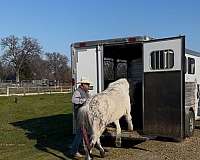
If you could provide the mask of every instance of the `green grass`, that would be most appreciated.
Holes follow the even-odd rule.
[[[68,145],[71,143],[72,137],[72,127],[71,94],[53,94],[51,95],[43,95],[33,96],[17,97],[17,103],[15,97],[0,97],[0,160],[47,160],[68,159],[66,155]]]

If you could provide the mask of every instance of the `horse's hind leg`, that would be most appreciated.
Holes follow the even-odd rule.
[[[84,149],[86,154],[85,160],[92,160],[91,154],[91,150],[89,150],[87,145],[86,145],[85,141],[83,141],[84,145]]]
[[[128,124],[128,130],[133,131],[132,117],[131,114],[131,105],[129,102],[126,109],[126,112],[125,117]]]
[[[93,144],[92,146],[89,140],[88,134],[85,128],[84,127],[83,125],[81,128],[83,139],[84,144],[84,148],[86,155],[85,159],[88,160],[92,160],[91,153],[92,149],[94,146]]]
[[[103,147],[102,147],[100,142],[100,138],[98,138],[98,139],[95,146],[100,152],[101,158],[104,158],[105,156],[105,151]]]
[[[121,147],[121,128],[119,122],[119,120],[115,121],[114,123],[116,126],[116,138],[115,143],[116,147]]]
[[[129,112],[127,115],[125,115],[126,120],[128,124],[128,129],[129,131],[133,131],[132,117]]]

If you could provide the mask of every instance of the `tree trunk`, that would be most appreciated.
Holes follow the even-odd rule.
[[[20,80],[20,74],[19,76],[20,72],[19,74],[19,69],[17,69],[16,72],[16,83],[19,84]]]

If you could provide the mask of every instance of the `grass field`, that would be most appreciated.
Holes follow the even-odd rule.
[[[67,159],[66,154],[67,148],[72,139],[72,119],[70,94],[55,94],[53,95],[43,95],[33,96],[17,97],[17,101],[15,97],[0,97],[0,160],[48,160]]]
[[[69,159],[67,153],[69,144],[71,144],[72,138],[72,125],[71,98],[71,94],[55,94],[51,95],[41,95],[33,96],[17,97],[17,103],[15,97],[0,97],[0,160],[65,160]],[[180,143],[155,140],[143,141],[129,138],[127,139],[122,139],[122,148],[115,148],[113,140],[109,138],[102,141],[102,145],[108,149],[109,151],[104,159],[109,160],[119,160],[123,159],[134,160],[168,160],[172,159],[177,160],[181,159],[190,160],[195,160],[200,158],[200,123],[199,120],[195,127],[195,132],[193,137],[185,139],[184,141]],[[100,160],[98,152],[95,152],[95,159]]]

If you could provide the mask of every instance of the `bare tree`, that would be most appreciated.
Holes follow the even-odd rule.
[[[1,59],[1,56],[0,58],[0,82],[3,78],[3,67]]]
[[[46,53],[47,61],[48,61],[49,75],[49,79],[58,80],[65,80],[65,81],[70,79],[70,69],[68,65],[69,60],[68,60],[67,56],[66,56],[62,54],[57,52],[52,52],[54,53]]]
[[[4,64],[5,62],[8,66],[12,66],[15,71],[16,77],[16,82],[19,82],[20,80],[20,72],[25,62],[25,60],[27,64],[27,61],[31,61],[32,57],[41,54],[41,47],[37,40],[30,37],[28,37],[24,36],[21,40],[13,35],[2,39],[1,40],[1,46],[4,52],[2,60],[3,60]]]
[[[49,72],[48,65],[48,61],[44,59],[43,59],[38,55],[33,57],[32,58],[32,59],[30,63],[29,64],[29,65],[31,69],[32,75],[32,79],[47,79],[49,74],[47,73]]]

